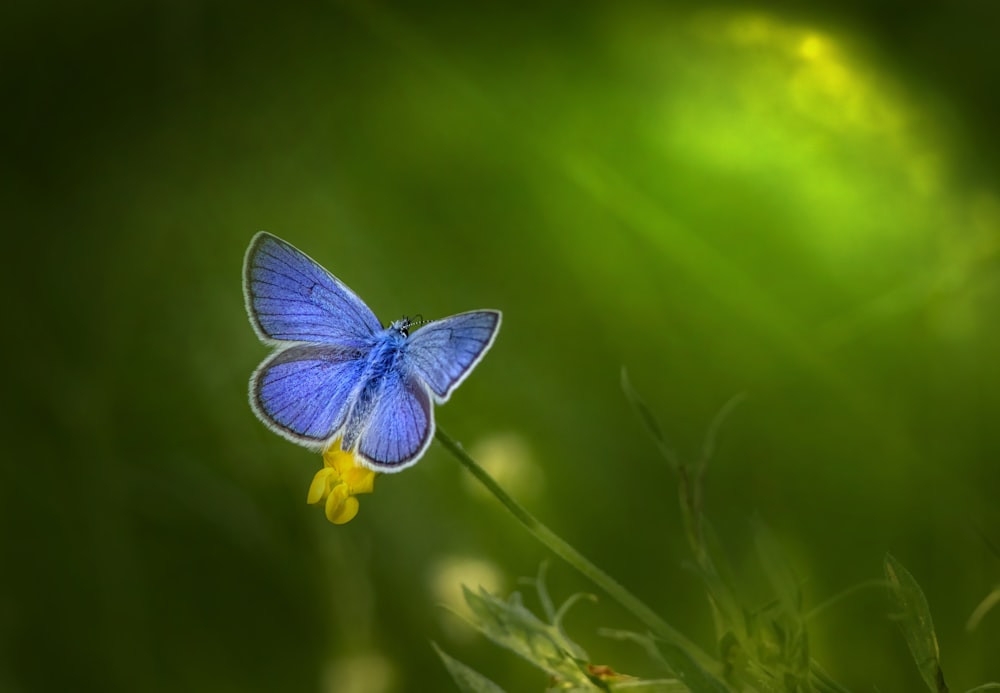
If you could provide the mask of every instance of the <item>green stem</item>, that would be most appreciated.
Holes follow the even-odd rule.
[[[706,653],[658,616],[655,612],[613,578],[586,558],[532,515],[506,492],[457,442],[437,426],[436,439],[447,449],[494,495],[535,538],[589,579],[660,637],[684,649],[703,666],[711,666],[712,660]]]

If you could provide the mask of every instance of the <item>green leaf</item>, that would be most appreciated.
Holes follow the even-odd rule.
[[[759,559],[778,600],[781,604],[790,614],[801,615],[802,607],[802,594],[799,582],[793,570],[784,550],[773,534],[759,518],[755,518],[753,522],[755,548]]]
[[[983,684],[967,691],[966,693],[978,693],[982,691],[995,690],[1000,690],[1000,683],[991,682],[989,683]]]
[[[520,594],[515,591],[505,600],[482,589],[475,593],[463,585],[465,599],[472,612],[471,625],[496,644],[509,650],[522,657],[561,682],[588,690],[594,689],[595,685],[586,671],[587,655],[582,648],[566,636],[557,624],[549,624],[542,621],[523,605]]]
[[[940,664],[939,648],[929,608],[924,594],[915,579],[898,560],[888,553],[884,562],[885,573],[890,585],[890,595],[899,613],[894,615],[898,620],[905,639],[922,677],[929,689],[936,693],[947,693],[948,690]]]
[[[816,660],[811,660],[811,677],[816,689],[824,693],[850,693],[849,689],[832,678],[819,664]]]
[[[656,640],[649,636],[629,631],[605,629],[601,629],[600,635],[621,640],[630,640],[642,646],[652,658],[689,690],[695,693],[732,693],[731,689],[724,683],[699,665],[695,659],[684,649],[672,643]]]
[[[609,690],[615,693],[619,692],[626,693],[690,693],[690,689],[685,684],[678,680],[674,679],[668,679],[646,680],[637,679],[620,682],[612,683],[609,686]]]
[[[458,660],[454,659],[438,647],[437,643],[431,642],[432,646],[441,658],[460,691],[464,693],[505,693],[501,687]]]
[[[710,522],[704,516],[701,520],[704,551],[699,564],[691,567],[704,583],[712,606],[717,638],[721,638],[727,632],[745,632],[745,615],[735,586],[736,582],[724,549]]]
[[[644,426],[653,439],[662,455],[675,471],[680,467],[679,460],[668,444],[665,436],[657,420],[631,383],[625,368],[623,366],[621,376],[621,386],[626,397],[639,416]]]
[[[623,630],[602,628],[598,632],[599,635],[622,641],[631,641],[643,647],[649,657],[657,663],[668,673],[672,674],[674,673],[658,648],[656,643],[651,636],[630,631]]]
[[[703,444],[700,466],[703,469],[713,457],[715,449],[717,438],[723,424],[732,412],[747,396],[746,392],[736,394],[726,402],[713,419],[706,434]]]
[[[993,589],[977,606],[969,618],[966,625],[966,630],[971,631],[975,630],[985,615],[1000,603],[1000,586]]]
[[[775,599],[763,607],[746,613],[748,641],[745,645],[748,657],[743,664],[741,675],[758,690],[785,690],[806,691],[813,690],[811,672],[808,635],[802,608],[803,598],[799,582],[781,545],[763,522],[756,517],[753,522],[755,548],[764,571],[775,594]]]
[[[658,647],[663,658],[677,677],[692,691],[696,693],[732,693],[730,688],[720,680],[705,670],[683,649],[676,645],[666,642],[661,642]]]

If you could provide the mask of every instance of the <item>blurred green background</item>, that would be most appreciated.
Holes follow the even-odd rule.
[[[618,387],[624,365],[682,454],[694,456],[712,415],[737,391],[750,394],[723,431],[708,481],[707,509],[753,600],[768,600],[748,542],[750,518],[760,515],[788,550],[812,606],[880,571],[889,550],[920,580],[935,615],[949,684],[957,691],[999,676],[1000,612],[969,634],[964,621],[1000,577],[1000,563],[979,534],[1000,543],[1000,365],[1000,195],[1000,69],[994,40],[1000,14],[993,3],[542,3],[485,7],[462,3],[291,2],[267,8],[209,0],[198,2],[12,3],[0,25],[7,368],[0,608],[0,689],[7,691],[453,691],[430,640],[513,691],[541,691],[545,676],[473,634],[443,609],[463,581],[509,592],[547,556],[436,444],[417,467],[379,480],[353,523],[335,528],[303,501],[321,458],[266,431],[246,405],[246,378],[266,354],[247,323],[239,279],[243,253],[253,233],[265,228],[305,250],[353,288],[384,321],[418,313],[431,318],[485,306],[504,310],[505,323],[490,355],[438,415],[438,423],[480,456],[534,513],[691,637],[712,650],[710,614],[698,581],[688,570],[674,484]],[[811,623],[813,654],[840,681],[859,690],[917,690],[921,683],[880,589],[860,594]],[[597,636],[598,627],[642,628],[604,597],[571,612],[566,626],[596,662],[638,675],[656,672],[637,647]],[[549,575],[555,598],[594,588],[557,561]]]

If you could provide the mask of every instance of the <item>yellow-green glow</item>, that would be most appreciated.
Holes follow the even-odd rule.
[[[660,239],[711,286],[737,302],[751,290],[753,310],[774,326],[775,337],[791,344],[780,332],[808,329],[820,338],[809,349],[835,348],[865,331],[864,324],[924,310],[948,317],[939,324],[944,331],[968,333],[977,317],[968,300],[955,293],[992,281],[986,263],[996,256],[1000,226],[992,192],[965,190],[954,178],[939,115],[914,96],[851,39],[760,13],[705,12],[692,17],[629,17],[620,24],[616,46],[626,64],[659,66],[660,94],[651,94],[655,112],[642,135],[663,158],[662,180],[632,180],[621,170],[581,176],[593,190],[621,201],[621,189],[652,191],[645,213],[634,201],[627,203],[636,229]],[[678,161],[721,182],[714,199],[720,211],[734,204],[731,224],[745,229],[747,246],[774,243],[782,237],[801,248],[802,257],[853,293],[867,296],[832,321],[808,328],[742,282],[740,262],[731,265],[700,245],[698,227],[678,228],[671,209],[651,201],[657,190],[668,191],[678,183],[674,174]],[[730,202],[726,189],[751,185],[758,218],[748,220],[738,211],[747,201]],[[781,270],[781,264],[751,271]]]
[[[930,231],[920,214],[922,205],[938,204],[943,171],[928,114],[915,110],[894,80],[842,40],[810,27],[800,27],[760,14],[729,15],[712,13],[692,19],[680,33],[686,49],[698,56],[682,83],[666,85],[660,100],[660,119],[650,136],[669,155],[680,155],[697,165],[769,182],[774,198],[767,202],[798,217],[801,238],[814,249],[814,257],[830,266],[866,260],[870,254],[914,246]]]
[[[476,442],[470,449],[470,453],[483,467],[494,478],[513,494],[520,498],[530,500],[538,496],[544,491],[545,483],[544,472],[535,459],[528,442],[523,436],[515,433],[498,433]],[[467,477],[465,481],[470,492],[483,499],[492,498],[472,477]]]
[[[440,624],[451,639],[466,641],[476,636],[476,631],[463,620],[454,616],[449,610],[460,615],[470,615],[469,607],[464,598],[462,589],[463,585],[475,591],[482,587],[492,592],[501,591],[504,587],[504,578],[499,568],[494,563],[483,558],[471,556],[449,555],[440,558],[431,566],[427,578],[428,590],[433,600],[438,604],[447,608],[440,610]]]
[[[366,652],[337,658],[329,661],[323,671],[322,684],[322,693],[386,693],[397,690],[400,682],[393,661],[378,652]]]

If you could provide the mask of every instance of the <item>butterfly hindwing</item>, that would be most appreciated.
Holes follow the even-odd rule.
[[[363,352],[326,345],[295,345],[277,352],[262,363],[250,380],[250,402],[257,415],[275,431],[294,442],[309,446],[321,447],[342,428],[348,413],[353,393],[365,365]]]
[[[463,313],[429,323],[413,333],[409,338],[407,348],[407,358],[413,369],[427,385],[440,403],[446,401],[452,392],[481,360],[494,341],[501,322],[501,312],[492,310],[482,310]]]
[[[373,402],[358,440],[357,451],[369,467],[379,471],[397,471],[414,464],[428,447],[434,430],[433,407],[428,389],[416,378],[395,370],[384,377],[377,399]]]
[[[357,345],[381,330],[382,326],[369,308],[345,285],[312,259],[286,242],[266,232],[259,232],[251,242],[244,261],[244,291],[249,317],[260,337],[268,341],[296,341],[346,345]]]

